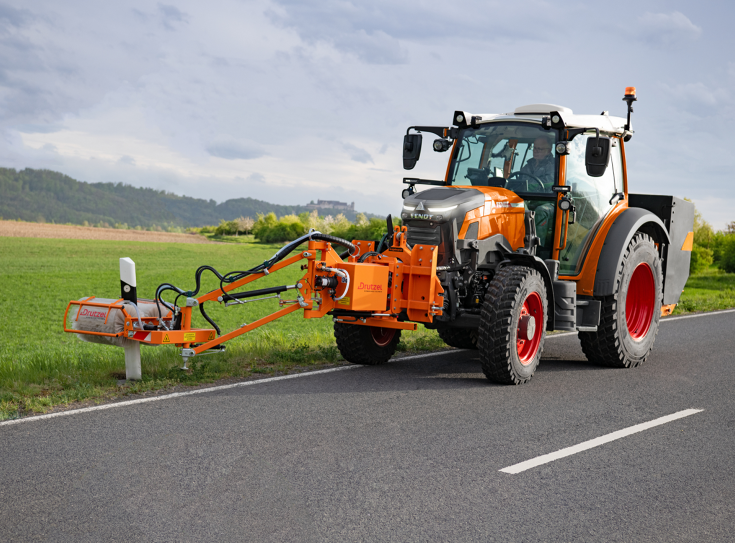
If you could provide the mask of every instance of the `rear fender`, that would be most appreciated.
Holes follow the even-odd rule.
[[[659,217],[647,210],[642,208],[629,207],[618,216],[608,232],[597,265],[594,283],[594,297],[614,295],[616,289],[615,278],[624,256],[624,252],[634,235],[639,231],[649,235],[659,246],[659,254],[662,254],[662,245],[671,243],[670,237],[665,226]]]

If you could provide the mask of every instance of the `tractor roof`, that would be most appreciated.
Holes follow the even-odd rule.
[[[600,115],[577,115],[570,109],[563,106],[552,104],[531,104],[516,108],[514,112],[502,114],[475,114],[468,112],[464,112],[465,119],[470,119],[474,116],[480,116],[479,124],[502,121],[521,120],[541,123],[541,118],[555,111],[561,115],[566,125],[571,128],[598,128],[602,131],[620,134],[625,132],[626,118],[610,116],[605,111]]]

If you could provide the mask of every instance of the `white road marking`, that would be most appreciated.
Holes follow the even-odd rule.
[[[517,474],[532,468],[590,449],[657,426],[701,412],[703,409],[688,409],[675,413],[644,423],[636,425],[569,447],[544,455],[504,468],[498,471],[511,474]]]
[[[703,313],[699,313],[674,317],[665,317],[659,320],[661,322],[669,322],[682,319],[694,318],[698,317],[715,315],[727,313],[731,313],[735,312],[735,309],[731,309],[729,310],[725,310],[715,311]]]
[[[58,417],[133,405],[209,392],[213,392],[233,388],[267,383],[282,380],[304,377],[357,368],[362,366],[356,365],[327,369],[256,380],[205,388],[184,392],[174,393],[153,397],[106,404],[97,406],[41,415],[24,417],[19,419],[0,421],[0,426],[10,425],[30,421],[43,420]],[[449,350],[408,356],[394,359],[390,362],[395,362],[442,355],[457,352],[457,350]],[[672,318],[668,317],[661,320],[662,323],[683,318],[693,318],[715,314],[735,312],[734,310],[721,311],[695,314]],[[548,335],[545,339],[574,335],[578,332],[566,332],[557,334]]]
[[[363,367],[359,365],[351,365],[327,369],[255,380],[198,389],[190,391],[174,393],[158,396],[125,401],[78,409],[35,416],[30,416],[18,419],[7,420],[0,422],[0,426],[12,425],[24,422],[42,420],[59,417],[134,405],[210,392],[215,392],[240,387],[262,384],[284,380],[323,374]],[[456,350],[443,351],[407,356],[391,360],[396,362],[446,354],[456,352]]]

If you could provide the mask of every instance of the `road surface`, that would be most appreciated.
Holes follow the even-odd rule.
[[[477,351],[455,351],[371,367],[361,367],[47,419],[0,425],[0,541],[505,541],[693,541],[735,541],[735,311],[663,321],[652,355],[642,368],[627,370],[598,368],[586,362],[575,334],[547,338],[543,361],[530,384],[515,387],[491,385],[480,372]],[[500,470],[689,409],[687,415],[515,473]]]

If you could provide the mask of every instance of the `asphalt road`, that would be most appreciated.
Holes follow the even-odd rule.
[[[373,367],[359,368],[0,427],[0,540],[7,541],[602,541],[722,542],[735,540],[735,312],[662,322],[654,352],[643,367],[631,370],[603,369],[587,364],[574,334],[548,338],[542,364],[530,384],[517,387],[491,385],[481,374],[476,352],[460,351]],[[691,407],[703,411],[513,475],[499,469]]]

